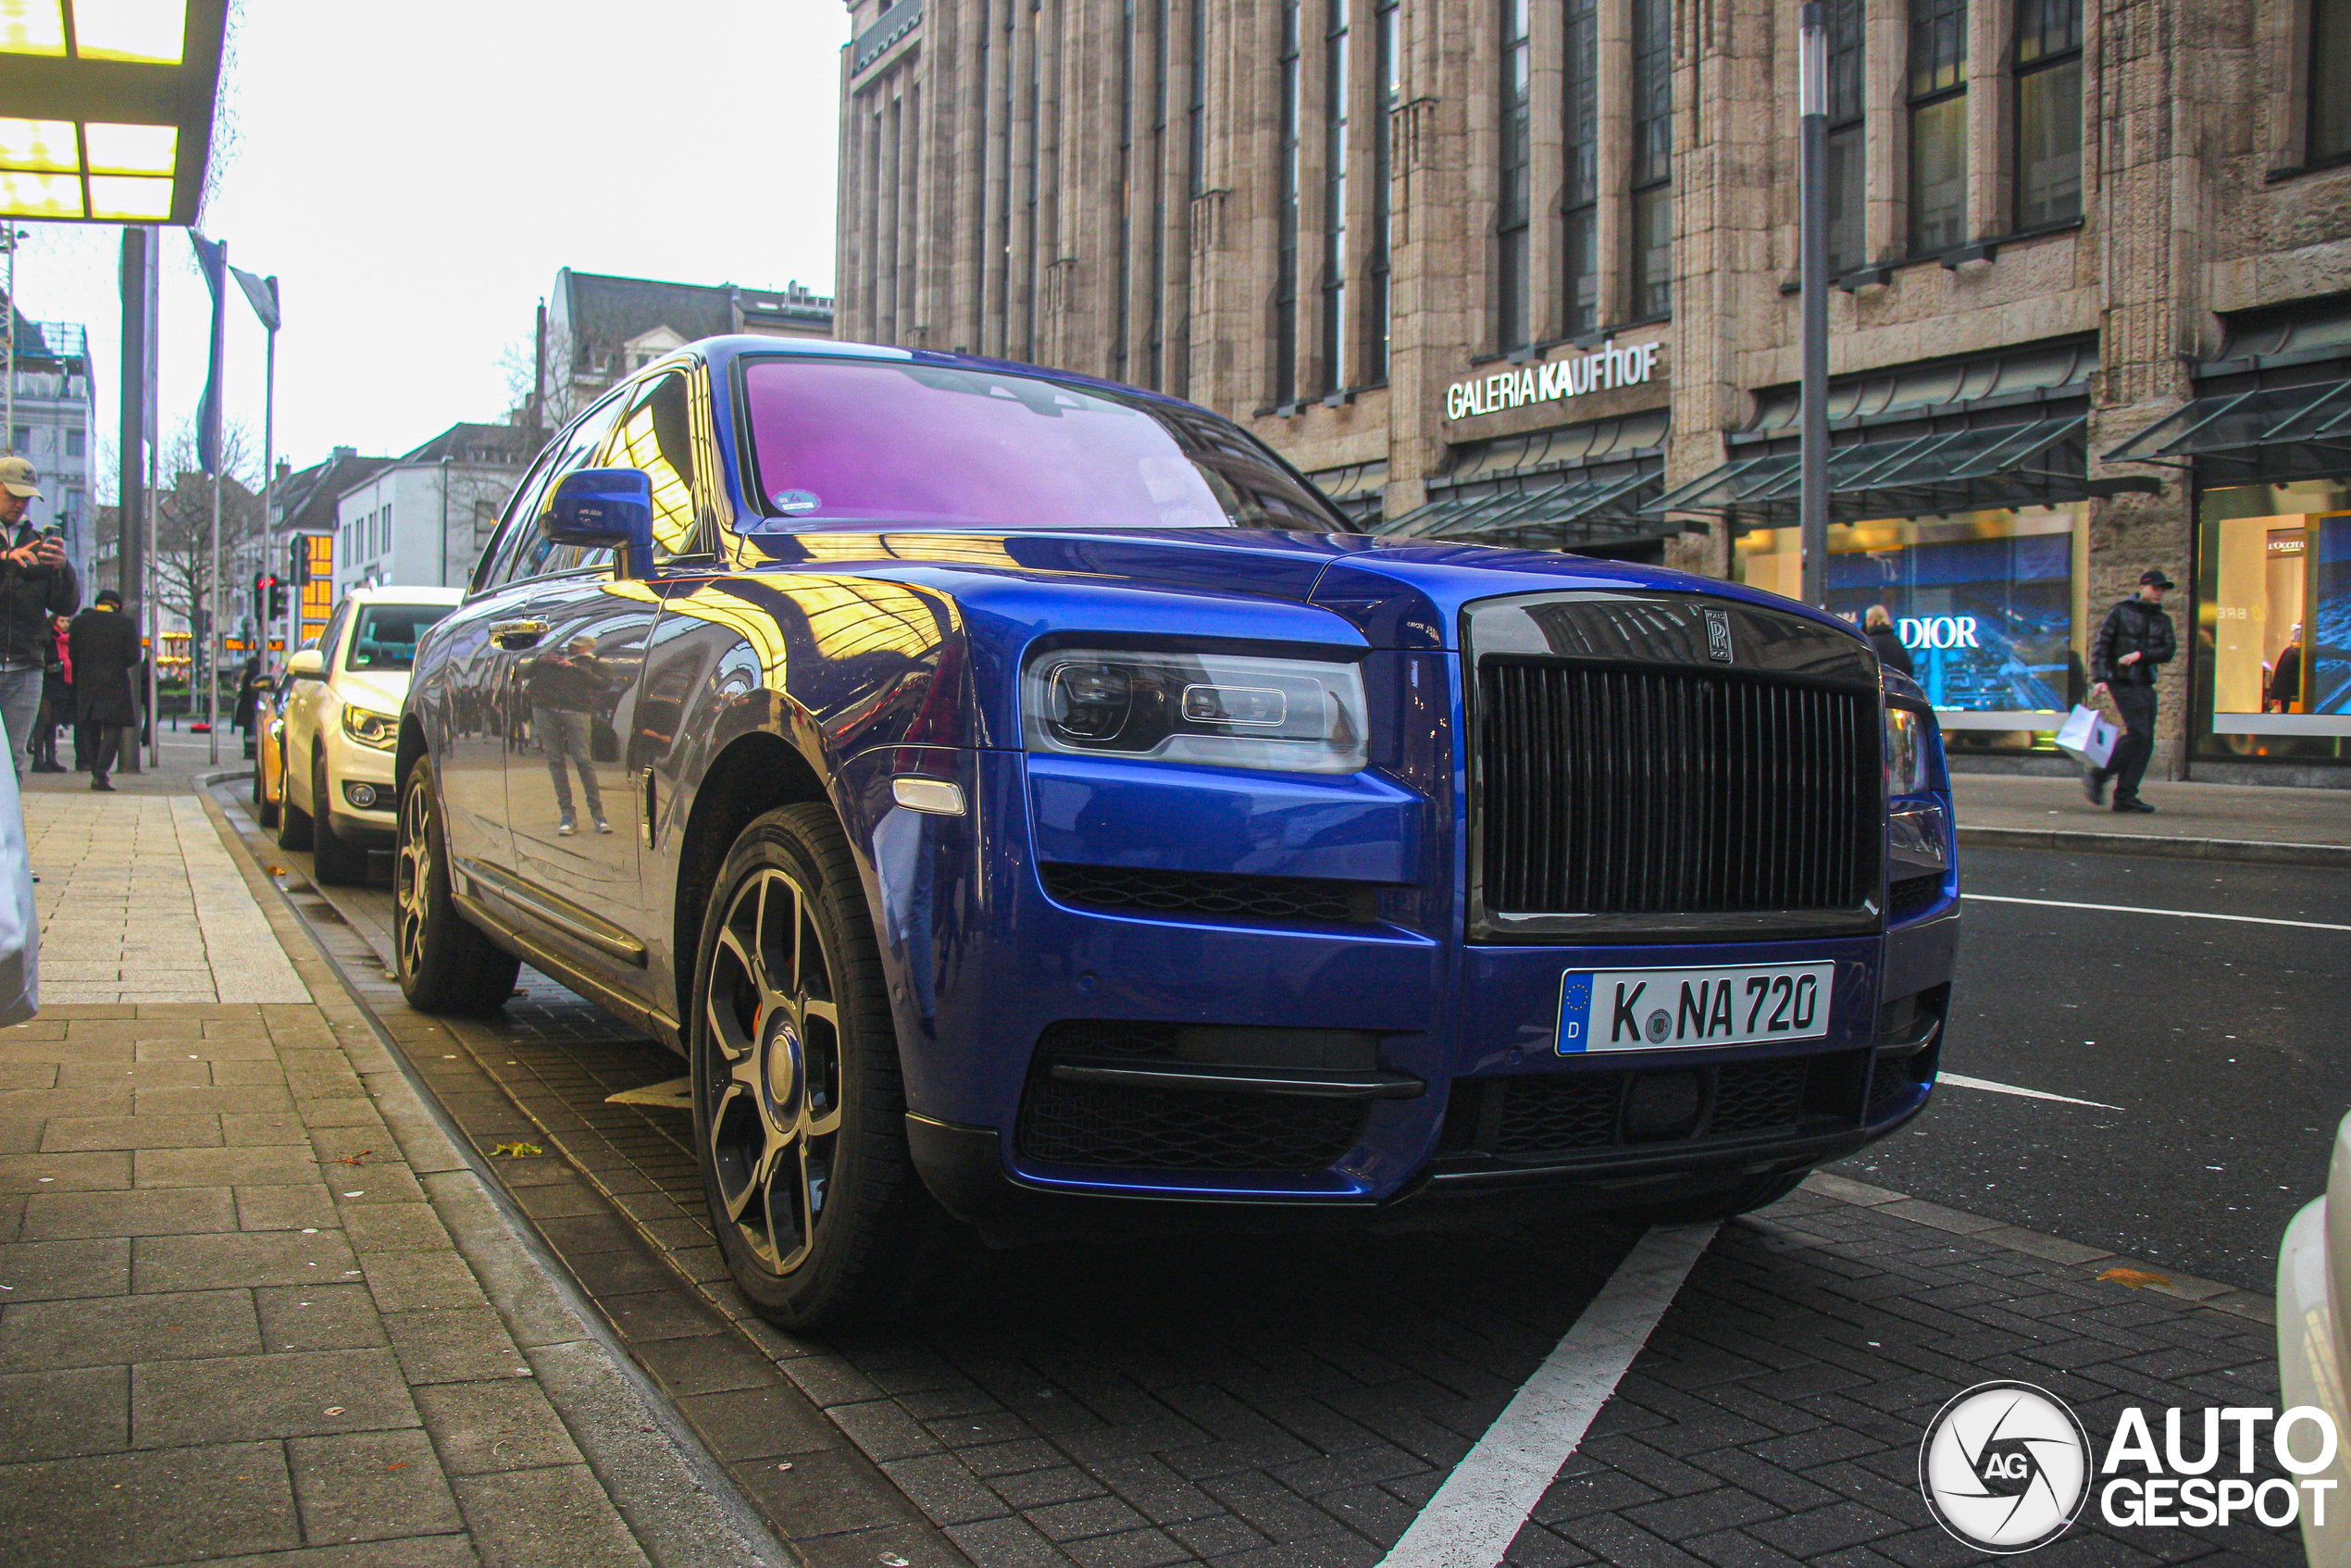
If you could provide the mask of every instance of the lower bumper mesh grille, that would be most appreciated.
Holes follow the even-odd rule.
[[[1860,1126],[1868,1052],[1844,1052],[1808,1058],[1694,1068],[1573,1072],[1459,1081],[1447,1118],[1446,1154],[1487,1154],[1516,1160],[1565,1156],[1623,1147],[1663,1147],[1778,1135],[1791,1137],[1855,1128]]]
[[[1017,1147],[1025,1158],[1062,1165],[1133,1170],[1297,1174],[1325,1169],[1360,1142],[1366,1114],[1362,1102],[1073,1084],[1040,1076],[1029,1083],[1017,1127]]]
[[[1267,923],[1296,921],[1365,925],[1375,918],[1375,889],[1370,884],[1329,880],[1073,865],[1049,861],[1039,866],[1045,889],[1057,902],[1079,906],[1204,919]]]

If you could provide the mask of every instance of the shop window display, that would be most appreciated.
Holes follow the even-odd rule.
[[[1828,571],[1829,608],[1859,625],[1872,605],[1885,606],[1929,698],[1946,716],[1954,743],[2019,747],[2044,743],[2084,687],[2077,628],[2076,516],[2070,508],[2043,512],[1994,511],[1958,516],[1874,521],[1831,527]],[[1755,586],[1795,596],[1801,586],[1795,529],[1752,531],[1738,543],[1742,579]],[[2000,728],[2002,717],[2018,721],[2014,730]]]
[[[2232,487],[2208,492],[2202,499],[2198,635],[2202,662],[2197,691],[2205,722],[2198,726],[2198,751],[2207,756],[2324,760],[2351,756],[2351,488],[2328,480],[2288,485]]]

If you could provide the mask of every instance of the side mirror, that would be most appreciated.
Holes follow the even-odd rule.
[[[322,653],[317,648],[304,648],[288,656],[285,672],[294,680],[317,680],[325,678],[325,663]]]
[[[652,551],[652,486],[649,475],[637,468],[580,469],[561,479],[539,525],[543,535],[555,543],[578,547],[614,549],[622,577],[641,577],[650,573]]]

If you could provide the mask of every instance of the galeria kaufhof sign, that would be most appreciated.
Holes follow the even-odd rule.
[[[1499,412],[1537,403],[1567,400],[1596,391],[1643,384],[1652,380],[1662,342],[1655,341],[1619,347],[1611,338],[1598,352],[1449,384],[1446,395],[1446,417],[1449,420]]]

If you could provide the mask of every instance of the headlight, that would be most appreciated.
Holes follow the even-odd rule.
[[[1890,797],[1910,796],[1927,793],[1934,788],[1936,777],[1937,729],[1932,718],[1916,711],[1889,704],[1885,709],[1885,754],[1887,791]]]
[[[345,734],[358,744],[388,752],[396,748],[398,721],[396,716],[345,703],[342,709],[342,728]]]
[[[1360,670],[1352,665],[1241,655],[1068,649],[1051,651],[1031,660],[1024,678],[1025,727],[1028,749],[1083,754],[1120,755],[1238,767],[1336,773],[1359,771],[1366,763],[1366,705]]]

